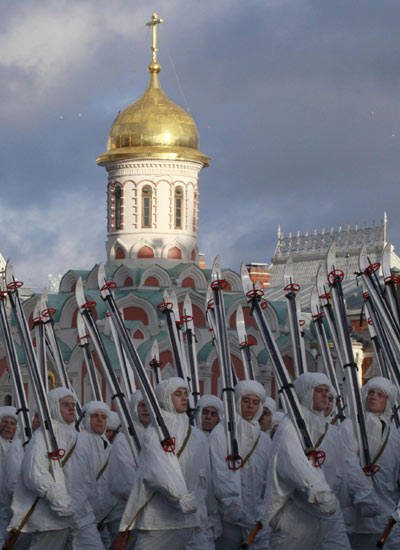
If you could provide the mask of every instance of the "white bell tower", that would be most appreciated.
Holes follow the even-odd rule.
[[[148,25],[153,29],[152,61],[149,66],[150,81],[147,89],[141,98],[119,113],[112,125],[108,139],[107,152],[96,159],[98,164],[105,167],[108,173],[107,207],[108,219],[108,235],[106,246],[109,261],[142,260],[146,262],[158,260],[174,260],[178,262],[198,262],[197,238],[199,193],[198,188],[198,176],[201,168],[209,165],[209,159],[198,150],[199,136],[196,125],[188,113],[168,99],[160,85],[158,75],[161,69],[157,59],[157,25],[164,22],[154,13]]]

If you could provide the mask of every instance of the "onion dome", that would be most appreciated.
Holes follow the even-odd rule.
[[[97,158],[97,163],[103,165],[111,161],[135,159],[156,159],[185,160],[199,162],[205,166],[209,166],[209,158],[199,151],[199,134],[195,123],[190,115],[166,96],[160,85],[158,75],[161,68],[157,61],[153,60],[147,68],[151,75],[149,85],[142,97],[119,113],[112,124],[108,139],[107,151]]]

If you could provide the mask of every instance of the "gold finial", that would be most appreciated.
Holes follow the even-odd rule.
[[[148,67],[149,72],[153,74],[157,74],[161,71],[161,67],[157,60],[157,25],[163,23],[163,19],[159,18],[157,14],[153,13],[151,22],[146,23],[146,26],[152,27],[153,32],[152,51],[152,61]]]

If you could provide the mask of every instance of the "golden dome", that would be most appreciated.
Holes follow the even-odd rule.
[[[112,124],[108,139],[107,152],[97,158],[97,163],[103,165],[110,161],[144,158],[197,161],[205,166],[209,166],[209,158],[198,151],[199,139],[198,130],[191,116],[167,97],[161,88],[157,73],[161,70],[158,62],[153,61],[148,68],[151,75],[149,85],[142,97],[119,113]]]

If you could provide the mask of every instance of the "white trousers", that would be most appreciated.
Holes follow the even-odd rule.
[[[141,530],[137,530],[137,538],[134,546],[135,550],[184,550],[186,545],[192,536],[193,530],[192,528],[186,528],[184,529],[152,530],[151,531]]]
[[[31,550],[64,550],[69,536],[71,531],[69,528],[61,530],[49,531],[37,532],[32,534],[32,545]]]
[[[346,533],[341,511],[333,517],[329,519],[322,519],[311,515],[300,508],[292,502],[288,502],[284,507],[278,522],[277,528],[272,530],[269,545],[270,550],[346,550],[352,550]]]
[[[69,528],[61,530],[37,532],[33,533],[31,550],[101,550],[105,550],[98,530],[96,524],[90,524],[75,530]]]
[[[208,529],[200,529],[194,530],[192,535],[189,541],[185,546],[185,550],[215,550],[215,544],[213,536],[213,531],[211,527]]]
[[[96,524],[92,523],[81,528],[77,530],[72,530],[70,540],[72,540],[72,550],[105,550],[101,537]]]

